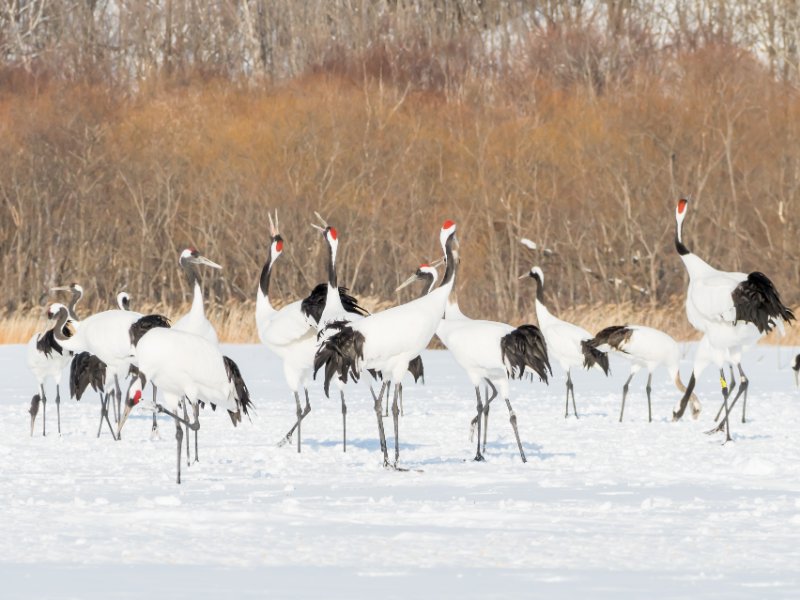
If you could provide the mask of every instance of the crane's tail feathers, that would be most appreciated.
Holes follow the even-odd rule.
[[[785,306],[781,301],[779,293],[769,278],[761,272],[753,272],[748,275],[747,279],[739,284],[732,293],[735,310],[735,317],[736,321],[750,322],[756,326],[760,333],[768,333],[774,329],[780,321],[791,321],[796,319],[792,310]]]
[[[170,320],[164,316],[156,314],[150,314],[142,317],[132,324],[129,330],[130,339],[132,346],[136,347],[140,339],[150,330],[158,327],[169,328],[171,324]]]
[[[249,416],[251,410],[253,410],[254,406],[251,400],[249,391],[246,384],[243,379],[238,365],[229,357],[223,355],[223,359],[228,377],[228,379],[233,385],[236,402],[240,411]],[[241,421],[241,415],[239,415],[239,421]]]
[[[509,376],[514,379],[522,379],[527,369],[537,374],[542,382],[548,383],[548,374],[552,375],[552,371],[548,357],[545,339],[538,327],[531,325],[522,325],[501,338],[500,344],[502,358]]]
[[[421,378],[423,385],[424,383],[424,366],[421,357],[419,355],[410,361],[408,366],[408,370],[412,375],[416,384]]]
[[[594,338],[587,340],[588,344],[597,349],[601,346],[605,345],[620,352],[625,352],[624,348],[634,331],[625,325],[614,325],[605,328],[596,334]]]
[[[360,374],[359,362],[363,359],[363,348],[365,339],[363,335],[346,324],[332,323],[331,326],[337,328],[338,332],[324,340],[317,351],[314,362],[314,378],[320,369],[324,366],[324,389],[326,396],[329,396],[330,382],[336,374],[343,383],[348,383],[348,378],[352,377],[353,381],[358,381]]]
[[[91,385],[92,389],[96,391],[102,390],[105,386],[106,364],[96,356],[86,352],[81,352],[74,356],[70,366],[70,375],[69,379],[70,387],[70,396],[79,401],[87,388]]]
[[[607,353],[601,351],[592,345],[590,340],[583,340],[581,343],[581,349],[584,356],[584,367],[588,369],[594,366],[597,366],[602,369],[605,375],[609,375],[609,361]]]

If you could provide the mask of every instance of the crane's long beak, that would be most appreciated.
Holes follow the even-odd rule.
[[[530,274],[528,273],[524,273],[517,278],[520,280],[525,279],[525,278],[530,276]]]
[[[325,219],[318,213],[320,212],[315,211],[314,213],[317,218],[321,223],[324,229],[328,227],[327,221],[326,223]]]
[[[119,438],[123,427],[127,420],[132,409],[134,405],[126,401],[124,411],[119,423],[117,433],[117,437]]]
[[[411,284],[418,279],[416,274],[414,274],[395,289],[395,291],[398,291],[406,287]]]
[[[312,222],[311,226],[324,234],[325,230],[325,228],[313,223]]]
[[[201,255],[195,258],[194,261],[196,264],[200,264],[208,266],[217,269],[222,269],[222,266],[216,263]]]
[[[50,288],[50,292],[63,291],[71,291],[71,288],[68,286],[56,286],[58,287],[54,287]]]

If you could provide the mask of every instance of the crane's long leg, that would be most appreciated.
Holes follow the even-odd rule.
[[[730,364],[730,381],[728,387],[728,396],[732,395],[736,387],[736,382],[734,378],[733,366]],[[721,415],[724,408],[724,402],[717,411],[714,421],[718,421]],[[733,407],[733,402],[729,407],[731,411]],[[739,398],[738,393],[734,400]]]
[[[296,429],[298,434],[297,449],[299,454],[301,451],[301,422],[311,410],[307,389],[305,389],[306,406],[304,411],[302,408],[297,390],[294,393],[296,404],[296,411],[297,421],[277,445],[282,446],[290,441]]]
[[[570,374],[568,369],[567,373],[566,390],[565,414],[565,419],[568,418],[569,404],[569,394],[571,382]]]
[[[485,397],[483,415],[484,419],[483,436],[483,453],[486,453],[486,448],[488,425],[489,410],[490,404],[498,395],[497,389],[490,380],[485,379],[486,384],[485,389]],[[470,441],[472,441],[474,436],[476,426],[480,415],[475,416],[470,423]],[[490,387],[492,391],[492,396],[489,395],[489,391]]]
[[[199,462],[198,443],[198,432],[200,427],[199,420],[199,402],[196,402],[194,406],[194,421],[197,426],[194,431],[195,445],[195,455],[194,462]]]
[[[100,392],[101,410],[100,420],[97,434],[97,438],[99,438],[101,433],[105,414],[106,399],[106,395],[104,392]]]
[[[189,422],[187,406],[188,400],[185,395],[181,401],[183,407],[184,421],[187,427],[186,444],[187,463],[187,467],[191,466],[190,465],[190,453]]]
[[[111,393],[106,395],[106,400],[104,406],[103,415],[107,424],[112,437],[116,442],[118,439],[111,424],[109,417],[108,410],[108,404],[111,400]],[[102,419],[101,421],[101,429],[102,427]],[[99,432],[98,435],[99,438]]]
[[[394,466],[396,467],[399,460],[399,414],[398,399],[402,384],[396,383],[394,389],[392,408],[395,444],[395,453]]]
[[[47,400],[44,389],[43,384],[40,384],[40,390],[42,402],[43,419],[42,420],[43,425],[42,430],[42,435],[46,437],[46,404]]]
[[[341,406],[342,415],[343,431],[343,452],[346,452],[346,421],[347,409],[343,390],[340,390]]]
[[[651,399],[651,389],[652,373],[648,373],[648,378],[646,386],[646,391],[648,403],[648,422],[652,422]]]
[[[509,412],[510,416],[510,420],[518,446],[521,458],[523,463],[527,462],[523,449],[519,435],[518,431],[516,415],[511,405],[509,398],[505,399]]]
[[[398,384],[400,389],[399,396],[400,416],[404,416],[403,403],[403,389],[402,382]]]
[[[740,376],[740,388],[729,407],[729,411],[732,412],[738,400],[741,396],[744,396],[744,403],[746,403],[747,396],[749,385],[749,381],[739,364]],[[722,431],[722,428],[726,426],[727,422],[727,417],[725,417],[715,429],[711,430],[712,433]],[[744,412],[746,404],[743,404],[743,411],[742,422],[745,423],[745,414]],[[723,407],[719,410],[721,411]]]
[[[749,384],[749,380],[743,370],[741,364],[737,364],[740,375],[740,379],[741,387],[739,392],[734,400],[734,405],[737,398],[743,393],[742,423],[746,423],[746,406]]]
[[[716,427],[706,432],[706,433],[711,434],[721,431],[722,427],[725,426],[726,438],[725,442],[731,441],[730,431],[728,397],[729,395],[727,384],[725,378],[724,369],[720,369],[720,381],[723,397],[723,406],[725,410],[725,416],[723,421]]]
[[[152,419],[151,440],[160,438],[158,429],[157,416],[157,412],[154,410]],[[153,406],[157,405],[157,389],[155,385],[151,381],[151,385],[153,392]]]
[[[483,404],[482,404],[480,387],[476,385],[475,390],[477,399],[476,410],[477,412],[475,420],[477,423],[477,449],[474,461],[485,461],[484,457],[481,452],[481,418],[483,410]],[[487,395],[488,393],[488,387],[487,389]]]
[[[60,420],[60,386],[56,384],[56,397],[57,419],[57,423],[59,437],[61,435]]]
[[[384,460],[384,467],[389,467],[388,457],[388,453],[383,422],[382,398],[386,389],[390,382],[384,381],[382,384],[379,394],[376,396],[370,385],[370,390],[374,400],[374,408],[377,419],[381,451],[383,452]]]
[[[573,383],[571,379],[571,373],[568,369],[567,374],[567,409],[565,414],[565,418],[568,417],[568,405],[570,393],[572,395],[572,399],[573,411],[574,415],[578,420],[578,416],[575,402],[574,387]]]
[[[623,386],[623,391],[621,407],[619,419],[620,424],[623,420],[623,417],[626,398],[629,389],[629,385],[631,381],[634,376],[634,373],[631,373]]]
[[[115,411],[115,420],[118,424],[122,414],[122,409],[121,411],[122,403],[122,393],[118,377],[115,373],[114,379],[115,383],[115,389],[116,395],[115,402],[116,400]]]
[[[389,406],[390,404],[388,400],[390,392],[391,392],[391,388],[386,389],[386,399],[385,412],[383,416],[388,418],[389,414]]]
[[[177,484],[181,483],[180,475],[181,465],[181,454],[183,434],[183,430],[179,419],[175,416],[176,432],[175,436],[177,443]]]
[[[486,390],[486,394],[487,398],[484,405],[484,421],[483,444],[483,452],[486,453],[486,448],[488,427],[488,423],[490,403],[497,397],[498,393],[496,388],[491,381],[487,379],[486,382],[487,385]],[[489,398],[489,387],[492,391],[492,395]]]
[[[31,425],[30,429],[31,433],[31,437],[33,437],[34,430],[35,426],[35,419],[38,413],[39,407],[41,403],[41,398],[39,394],[37,394],[32,397],[31,404],[29,409],[29,413],[31,417]]]

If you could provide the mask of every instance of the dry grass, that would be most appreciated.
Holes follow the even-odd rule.
[[[578,305],[558,313],[558,317],[577,324],[592,332],[596,332],[605,327],[614,324],[637,324],[650,326],[667,332],[679,341],[690,341],[699,339],[699,335],[686,320],[682,302],[676,299],[666,306],[652,309],[625,303],[617,304]],[[221,341],[227,343],[259,343],[255,327],[255,301],[245,301],[213,306],[207,309],[207,315],[216,328]],[[14,344],[27,342],[35,332],[44,330],[47,324],[38,309],[0,317],[0,344]],[[774,332],[761,340],[764,344],[788,346],[800,346],[800,326],[786,327],[786,335],[782,337]],[[174,318],[187,312],[191,305],[185,304],[175,309],[169,309],[163,306],[151,305],[136,309],[141,312],[170,315]],[[386,309],[393,304],[373,297],[359,299],[362,305],[372,312]],[[532,314],[511,321],[518,323],[534,321]],[[800,307],[795,307],[795,313],[800,315]],[[440,347],[436,341],[432,347]]]

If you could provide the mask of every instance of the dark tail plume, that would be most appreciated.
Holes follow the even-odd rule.
[[[415,383],[421,379],[423,384],[425,383],[424,374],[424,366],[422,361],[421,356],[418,355],[413,359],[409,362],[408,369],[414,379]]]
[[[228,378],[234,385],[236,401],[240,409],[245,415],[249,415],[249,412],[254,406],[251,400],[249,391],[246,384],[243,379],[238,365],[229,357],[223,355],[223,359],[228,377]]]
[[[536,373],[543,382],[548,383],[548,374],[552,374],[547,352],[545,340],[539,328],[533,325],[523,325],[504,336],[500,341],[502,358],[506,366],[508,374],[511,378],[522,380],[526,367]]]
[[[596,365],[600,366],[606,376],[609,374],[609,361],[607,353],[600,351],[591,344],[592,340],[583,340],[581,343],[581,349],[584,356],[584,367],[588,369]]]
[[[330,383],[335,374],[346,384],[350,376],[354,381],[358,381],[360,374],[359,362],[363,357],[364,335],[348,326],[337,326],[339,331],[325,340],[321,345],[316,354],[314,364],[314,378],[320,369],[324,366],[324,389],[327,397],[329,393]]]
[[[96,391],[103,390],[105,385],[106,368],[106,364],[97,357],[87,352],[81,352],[73,357],[70,368],[70,394],[74,398],[79,401],[86,389],[91,385],[92,389]]]
[[[605,344],[621,352],[625,352],[624,347],[625,343],[629,340],[633,332],[629,327],[622,325],[614,325],[605,328],[597,333],[595,337],[586,342],[594,348]]]
[[[753,323],[758,329],[760,333],[769,333],[776,325],[776,319],[781,319],[787,322],[795,319],[793,312],[781,302],[779,293],[769,278],[761,272],[753,272],[748,275],[747,280],[743,281],[734,289],[732,296],[736,312],[736,320]]]

